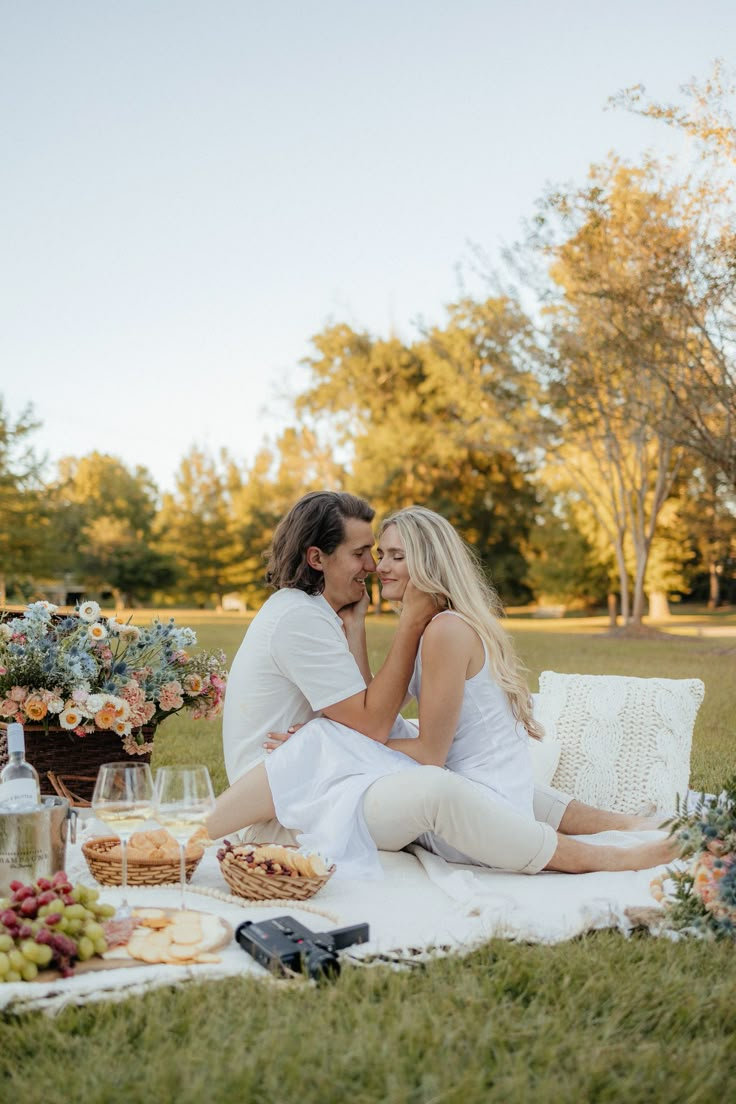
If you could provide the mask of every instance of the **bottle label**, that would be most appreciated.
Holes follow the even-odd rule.
[[[0,804],[13,807],[30,805],[36,807],[38,803],[38,791],[34,778],[24,778],[3,782],[0,786]]]

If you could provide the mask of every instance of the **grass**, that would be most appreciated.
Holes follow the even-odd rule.
[[[319,1102],[454,1104],[494,1101],[554,1104],[559,1101],[698,1102],[728,1096],[736,1072],[734,983],[736,979],[733,945],[677,944],[604,932],[554,947],[519,946],[495,940],[471,955],[438,960],[404,973],[384,967],[345,969],[338,982],[322,989],[298,982],[268,983],[244,979],[151,993],[125,1002],[68,1009],[52,1020],[39,1013],[7,1018],[1,1029],[0,1074],[1,1098],[31,1104],[82,1098],[88,1104],[123,1099],[129,1102]],[[541,669],[703,678],[707,694],[696,725],[693,768],[694,784],[713,789],[736,767],[733,690],[736,641],[725,636],[626,641],[600,636],[578,619],[552,624],[509,620],[534,689]],[[203,760],[209,764],[218,787],[224,786],[219,723],[191,723],[175,717],[157,735],[156,762]],[[196,625],[202,647],[222,646],[232,657],[250,618],[187,613],[176,620]],[[386,616],[369,626],[374,662],[386,652],[394,621]]]

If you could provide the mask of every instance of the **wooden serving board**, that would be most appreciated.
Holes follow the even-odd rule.
[[[107,970],[169,965],[174,965],[174,963],[155,962],[149,963],[125,954],[125,945],[111,949],[102,956],[96,956],[84,962],[79,962],[75,965],[72,977]],[[221,929],[221,934],[218,940],[208,946],[207,953],[215,953],[224,947],[232,940],[234,932],[232,925],[222,918],[214,914],[204,913],[199,910],[185,909],[187,913],[196,912],[200,915],[205,915],[217,921]],[[40,970],[35,982],[47,982],[62,978],[61,972],[56,969]],[[181,910],[162,907],[159,911],[172,918]],[[182,961],[181,965],[198,965],[198,963],[191,961]],[[135,932],[141,931],[140,926]]]

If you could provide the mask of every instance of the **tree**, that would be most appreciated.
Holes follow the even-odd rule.
[[[721,604],[723,583],[736,560],[736,499],[715,466],[702,463],[695,468],[677,506],[682,524],[688,535],[688,543],[694,550],[693,564],[690,569],[690,578],[703,571],[707,577],[707,601],[709,608],[716,608]]]
[[[41,461],[36,457],[29,439],[41,424],[34,419],[32,409],[28,406],[15,420],[8,412],[0,395],[0,608],[6,605],[6,587],[13,579],[26,578],[45,566],[49,553],[49,518],[41,477]]]
[[[679,365],[677,373],[662,372],[662,360],[655,358],[647,366],[667,387],[680,419],[673,427],[674,441],[683,444],[721,472],[732,488],[736,487],[736,249],[736,128],[732,108],[736,85],[721,62],[715,62],[711,75],[704,82],[692,81],[682,88],[685,104],[664,104],[647,98],[642,85],[624,90],[611,102],[633,112],[657,120],[686,134],[700,153],[700,163],[683,185],[683,192],[689,196],[694,230],[689,251],[680,257],[678,279],[667,287],[667,294],[682,323],[679,330],[663,329],[657,314],[649,320],[649,348],[663,342]]]
[[[588,608],[605,603],[610,587],[610,569],[613,565],[609,550],[608,563],[604,562],[597,549],[578,524],[572,502],[560,499],[552,507],[547,509],[532,531],[530,542],[530,562],[527,576],[530,587],[536,596],[553,603],[582,604]]]
[[[238,561],[239,550],[233,531],[231,508],[232,495],[239,482],[237,469],[224,449],[216,459],[197,447],[192,447],[182,460],[175,478],[175,492],[164,494],[155,528],[157,548],[173,560],[180,572],[180,584],[185,595],[203,607],[214,598],[219,606],[230,581],[230,573]]]
[[[315,433],[307,427],[290,427],[283,432],[272,447],[261,449],[232,492],[232,515],[233,535],[240,552],[229,577],[234,587],[245,592],[250,600],[262,600],[268,593],[265,583],[266,553],[278,522],[298,499],[309,491],[326,489],[339,490],[344,486],[345,471],[335,459],[331,449],[320,444]]]
[[[563,465],[611,543],[616,558],[624,622],[640,623],[644,612],[647,566],[662,507],[673,492],[686,450],[680,442],[682,419],[670,385],[681,373],[685,355],[682,334],[688,323],[675,290],[686,266],[700,212],[679,186],[666,186],[659,165],[649,159],[640,167],[625,166],[613,158],[607,165],[593,168],[588,186],[548,197],[546,214],[551,235],[536,244],[548,259],[555,290],[549,304],[548,395],[560,421],[560,444],[551,462]],[[626,542],[633,550],[633,602],[630,608]]]
[[[382,340],[338,324],[313,337],[314,354],[306,361],[312,372],[311,384],[297,401],[297,409],[332,440],[334,448],[345,456],[348,487],[371,500],[380,515],[416,501],[442,512],[472,544],[507,600],[527,597],[525,547],[537,500],[529,479],[529,459],[518,455],[537,387],[531,369],[532,328],[514,302],[501,298],[478,303],[468,299],[449,307],[447,324],[431,329],[409,345],[394,337]]]
[[[157,510],[158,490],[148,470],[140,465],[130,470],[118,457],[93,452],[81,458],[67,457],[58,462],[58,479],[50,489],[50,498],[54,511],[53,525],[57,548],[54,569],[78,575],[89,585],[113,587],[118,604],[130,604],[149,597],[152,591],[162,585],[170,585],[174,577],[171,561],[151,547],[153,521]]]

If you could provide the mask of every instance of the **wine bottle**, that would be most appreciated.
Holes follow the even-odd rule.
[[[38,807],[41,803],[39,777],[37,771],[25,758],[25,744],[23,727],[20,723],[14,722],[7,725],[8,762],[0,773],[0,804],[15,811],[21,811]]]

